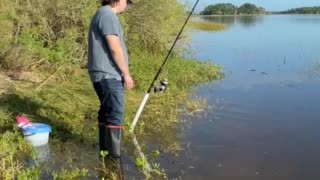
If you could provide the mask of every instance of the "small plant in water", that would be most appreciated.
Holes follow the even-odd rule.
[[[108,170],[106,166],[105,159],[109,153],[107,152],[109,151],[100,151],[101,161],[100,159],[101,168],[98,168],[98,170],[102,172],[104,174],[108,174],[109,171]]]
[[[155,150],[153,153],[154,156],[156,157],[160,156],[160,151],[159,150]]]
[[[39,165],[37,158],[39,154],[38,152],[33,149],[32,148],[31,155],[31,159],[34,161],[36,166],[38,167]]]
[[[102,158],[104,158],[109,154],[108,151],[100,151],[100,154]]]
[[[81,179],[81,177],[85,177],[88,173],[88,170],[86,169],[81,169],[75,168],[77,169],[69,170],[63,169],[59,172],[54,172],[53,175],[53,179],[55,180],[72,179]]]
[[[118,170],[115,168],[115,164],[111,163],[109,162],[111,161],[106,161],[106,159],[109,154],[109,152],[107,151],[100,151],[100,158],[101,156],[100,165],[101,165],[100,168],[96,168],[100,173],[100,178],[103,180],[106,178],[104,177],[108,177],[107,179],[115,180],[119,179],[119,177],[116,171]]]
[[[135,163],[138,169],[143,170],[144,166],[145,168],[146,162],[143,158],[139,157],[137,157]]]
[[[156,163],[152,164],[152,167],[154,171],[153,171],[157,177],[161,178],[162,179],[168,179],[166,174],[163,169],[160,168],[160,164],[159,163]]]

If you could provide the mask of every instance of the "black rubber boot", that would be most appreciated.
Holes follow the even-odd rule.
[[[104,158],[104,162],[107,174],[104,175],[106,176],[110,176],[109,173],[116,173],[118,179],[123,179],[123,175],[121,162],[120,155],[121,140],[122,132],[121,134],[122,128],[121,126],[109,126],[103,125],[104,128],[101,127],[101,132],[106,131],[100,135],[101,143],[102,141],[101,147],[107,147],[108,155],[108,156]]]
[[[100,151],[109,151],[108,141],[110,141],[110,137],[109,133],[106,132],[108,132],[107,129],[106,125],[102,124],[99,124],[99,143]]]
[[[121,135],[122,127],[120,126],[107,126],[106,131],[107,129],[107,133],[105,134],[109,135],[107,137],[111,139],[109,140],[108,138],[107,144],[109,148],[109,157],[118,162],[120,159],[120,155],[121,155],[120,151],[121,147]]]

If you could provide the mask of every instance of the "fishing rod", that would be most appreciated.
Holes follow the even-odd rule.
[[[129,132],[133,132],[136,125],[142,112],[147,101],[153,89],[156,92],[164,92],[168,85],[168,82],[165,80],[161,81],[161,85],[157,88],[155,88],[155,83],[158,79],[161,73],[163,68],[170,56],[172,52],[172,51],[176,44],[186,25],[194,11],[197,5],[200,0],[197,0],[191,11],[188,16],[179,33],[176,38],[167,55],[163,63],[159,69],[150,86],[141,103],[136,114],[132,123],[130,127]]]

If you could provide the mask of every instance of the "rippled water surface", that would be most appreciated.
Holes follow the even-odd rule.
[[[320,48],[320,16],[304,15],[299,16],[293,15],[284,16],[237,17],[213,17],[203,18],[197,17],[197,20],[222,23],[226,25],[227,30],[220,32],[211,32],[197,31],[193,32],[192,49],[194,50],[196,59],[211,61],[222,66],[225,73],[225,78],[217,82],[196,87],[198,96],[206,98],[211,108],[198,117],[185,117],[186,124],[182,129],[181,139],[184,149],[181,154],[170,162],[166,161],[162,162],[167,166],[169,177],[187,179],[271,179],[276,180],[291,179],[319,179],[320,149]]]

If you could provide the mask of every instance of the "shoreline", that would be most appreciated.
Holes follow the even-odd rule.
[[[231,15],[202,15],[196,14],[192,16],[195,17],[230,17],[241,16],[239,17],[244,16],[264,16],[277,15],[281,16],[279,15],[299,15],[303,16],[307,15],[320,16],[320,14],[247,14],[233,15],[229,14]]]
[[[99,161],[93,158],[91,162],[85,159],[86,155],[89,149],[89,155],[96,154],[97,138],[96,120],[98,104],[98,100],[93,90],[92,85],[88,77],[86,70],[78,69],[79,73],[70,77],[69,82],[62,79],[57,79],[46,84],[40,91],[36,91],[34,86],[26,87],[20,82],[14,83],[8,92],[0,95],[0,124],[1,136],[0,141],[3,145],[2,149],[7,157],[3,159],[4,165],[0,166],[0,176],[14,177],[23,176],[28,172],[30,175],[29,179],[36,179],[45,173],[44,168],[52,171],[47,176],[62,175],[73,177],[81,176],[86,177],[96,176],[92,169],[96,168],[92,161],[99,165]],[[145,132],[161,138],[161,142],[156,142],[164,149],[177,141],[177,133],[168,127],[175,127],[177,124],[177,119],[182,110],[178,108],[180,104],[185,104],[187,110],[191,111],[195,108],[202,108],[201,102],[188,100],[190,89],[196,84],[207,83],[222,78],[223,74],[218,66],[211,63],[200,62],[196,60],[181,58],[170,60],[171,64],[163,72],[162,77],[170,77],[170,87],[165,94],[156,94],[150,99],[138,124],[134,133],[140,137],[144,136]],[[64,171],[57,169],[53,166],[35,166],[31,168],[24,166],[17,166],[24,163],[24,159],[18,158],[11,162],[9,157],[16,157],[18,153],[22,156],[32,159],[32,151],[30,145],[26,143],[12,121],[17,113],[21,113],[34,122],[38,122],[49,124],[53,129],[50,139],[52,152],[56,153],[64,149],[65,143],[72,144],[72,147],[76,147],[76,153],[66,152],[61,155],[73,159],[77,159],[78,164],[73,164],[74,162],[67,163],[60,168],[66,168],[71,164],[75,167],[73,170]],[[140,102],[146,85],[149,85],[149,79],[154,73],[154,67],[158,67],[160,61],[155,57],[156,61],[149,61],[149,58],[134,57],[140,61],[134,61],[132,71],[136,78],[136,82],[140,82],[135,89],[126,93],[126,105],[125,130],[129,127]],[[124,144],[123,151],[129,151],[126,147],[128,139],[128,133],[124,133]],[[54,158],[49,161],[54,164],[59,164],[59,158]],[[19,142],[19,147],[17,148],[15,143],[10,142]],[[14,170],[14,175],[6,173]],[[169,149],[165,151],[169,151],[179,151],[174,149]],[[137,157],[131,157],[134,162]],[[91,165],[81,166],[82,163]],[[184,77],[179,75],[184,73]],[[5,152],[4,149],[10,150]]]

